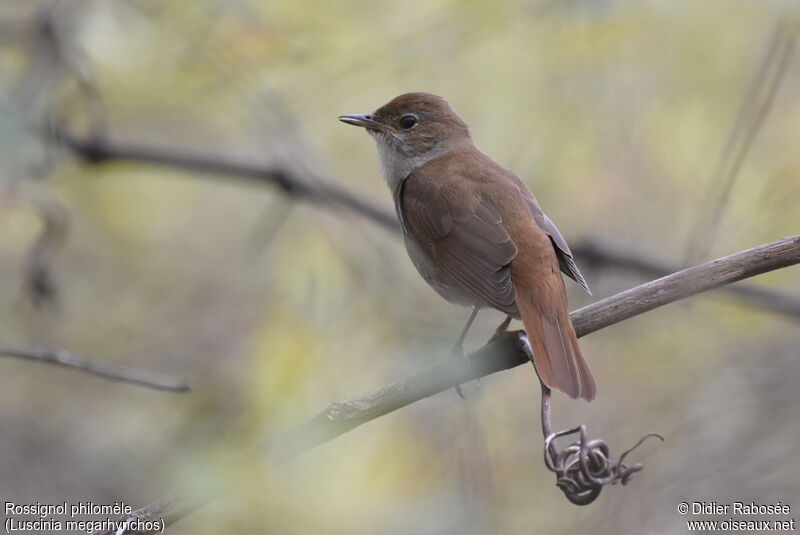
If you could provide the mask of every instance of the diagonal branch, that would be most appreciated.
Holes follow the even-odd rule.
[[[80,136],[62,126],[55,126],[53,135],[56,140],[86,162],[92,164],[116,161],[126,161],[162,165],[210,175],[223,175],[236,177],[257,183],[275,186],[289,197],[305,200],[321,206],[339,207],[363,216],[382,227],[399,234],[400,229],[395,216],[391,211],[334,182],[309,182],[280,167],[269,167],[253,162],[247,162],[224,156],[212,156],[195,151],[176,148],[162,148],[149,145],[109,140],[106,136]],[[755,286],[737,285],[722,290],[750,305],[800,318],[800,299],[778,294],[773,291]],[[601,247],[593,247],[588,242],[571,247],[579,261],[620,267],[620,254]],[[663,265],[628,252],[626,264],[649,277],[664,275],[675,271],[671,266]]]
[[[678,271],[678,267],[635,253],[623,251],[601,242],[585,240],[572,245],[572,250],[587,267],[610,268],[619,271],[627,271],[643,277],[654,278],[659,278]],[[782,314],[795,319],[800,318],[800,294],[773,289],[759,285],[743,283],[739,283],[722,287],[717,290],[729,297],[743,301],[751,305]]]
[[[147,373],[128,368],[119,367],[99,362],[62,350],[46,350],[0,346],[0,356],[5,356],[60,366],[87,373],[107,379],[164,391],[183,392],[190,389],[187,383],[179,379]]]
[[[266,452],[273,461],[280,462],[327,442],[365,423],[470,380],[527,363],[529,359],[520,341],[518,332],[501,332],[493,337],[485,346],[470,354],[468,360],[452,359],[427,369],[414,376],[394,382],[357,398],[335,403],[288,434],[258,449],[247,457]],[[578,336],[583,336],[664,305],[730,283],[770,271],[800,263],[800,234],[759,246],[660,278],[577,310],[571,314]],[[211,496],[196,496],[189,492],[176,490],[159,502],[134,512],[128,519],[133,526],[135,520],[162,520],[167,525],[193,512],[211,500]],[[117,534],[150,532],[121,529]],[[95,535],[112,535],[114,531],[100,531]]]

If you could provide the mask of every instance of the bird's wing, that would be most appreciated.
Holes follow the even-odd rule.
[[[575,262],[571,251],[566,241],[559,231],[555,224],[546,216],[540,207],[528,188],[516,175],[512,175],[512,179],[515,183],[520,193],[524,198],[537,224],[550,238],[556,253],[561,271],[574,280],[590,295],[592,295],[589,286],[580,272]]]
[[[439,268],[460,285],[462,290],[475,298],[477,304],[490,306],[516,315],[515,292],[511,279],[509,265],[517,253],[517,248],[502,223],[502,219],[497,209],[476,191],[466,188],[446,188],[441,182],[414,172],[404,181],[397,196],[397,206],[403,225],[416,239]]]
[[[589,286],[580,272],[575,262],[571,251],[566,241],[563,237],[554,223],[545,215],[534,201],[534,204],[537,210],[532,209],[535,221],[538,225],[550,238],[553,244],[558,260],[561,271],[574,280],[590,295],[592,295]]]

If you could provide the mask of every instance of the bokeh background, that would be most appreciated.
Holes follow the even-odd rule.
[[[257,458],[232,470],[225,462],[304,421],[333,401],[354,397],[446,358],[468,312],[445,303],[419,279],[395,234],[352,212],[294,200],[274,187],[227,176],[126,161],[84,162],[50,134],[59,128],[81,135],[283,169],[307,183],[334,182],[391,211],[390,196],[379,175],[374,143],[362,132],[335,120],[342,113],[368,112],[406,90],[442,94],[467,121],[480,148],[521,175],[570,242],[608,246],[629,259],[643,258],[671,269],[727,254],[800,231],[800,58],[793,48],[800,15],[795,2],[724,0],[315,1],[197,0],[59,1],[3,0],[0,17],[0,345],[63,348],[101,361],[186,378],[193,390],[182,394],[156,392],[47,366],[0,357],[0,497],[5,501],[55,503],[87,500],[145,506],[177,484],[222,489],[225,497],[167,529],[171,533],[354,533],[373,534],[686,533],[680,501],[787,503],[800,512],[799,318],[715,292],[668,306],[593,334],[581,342],[599,381],[599,398],[592,405],[555,397],[555,427],[585,423],[618,454],[649,430],[662,433],[667,442],[646,444],[632,456],[646,465],[629,486],[607,488],[595,504],[581,509],[568,503],[543,465],[536,377],[526,366],[465,385],[466,401],[447,391],[379,419],[279,467]],[[578,259],[595,297],[567,283],[573,309],[650,279],[634,269]],[[748,281],[797,302],[800,268],[789,268]],[[503,316],[483,311],[466,345],[480,347]]]

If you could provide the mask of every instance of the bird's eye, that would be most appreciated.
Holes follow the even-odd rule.
[[[410,129],[418,123],[417,118],[412,115],[406,115],[401,118],[399,122],[400,127],[404,129]]]

